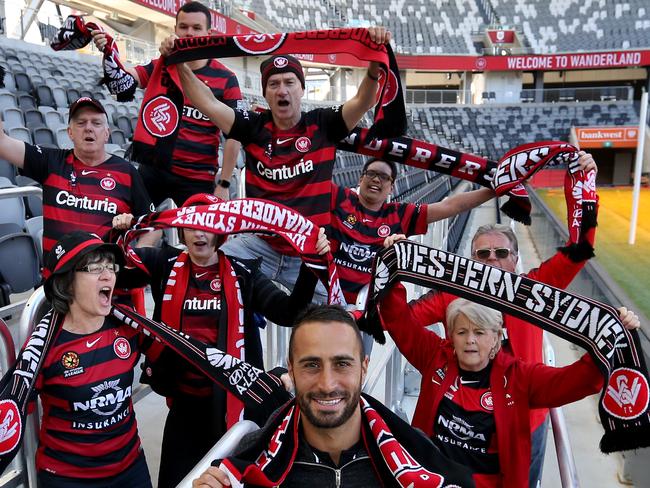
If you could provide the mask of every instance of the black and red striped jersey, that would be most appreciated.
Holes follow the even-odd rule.
[[[331,183],[337,143],[349,133],[342,115],[342,110],[339,106],[303,112],[300,121],[292,129],[281,130],[276,127],[269,110],[260,113],[240,110],[235,111],[235,120],[229,136],[240,141],[246,150],[246,197],[266,199],[289,207],[299,212],[319,226],[327,225],[330,221],[330,203]],[[281,252],[291,252],[288,244],[273,240],[274,247]]]
[[[330,230],[328,235],[333,257],[338,270],[340,284],[347,302],[354,305],[358,293],[362,287],[370,282],[372,261],[375,255],[383,246],[384,239],[389,235],[400,233],[409,236],[427,233],[427,207],[409,203],[386,203],[377,211],[371,210],[362,205],[357,194],[351,189],[332,184],[331,201],[331,211],[332,217]]]
[[[218,157],[218,151],[220,140],[220,130],[199,110],[192,105],[189,99],[185,96],[183,114],[173,152],[170,171],[186,179],[213,182],[219,166]],[[238,101],[242,98],[238,82],[235,74],[217,60],[213,59],[206,65],[193,73],[209,87],[216,98],[234,109],[238,107]],[[146,88],[151,74],[155,65],[161,58],[157,58],[146,65],[136,67],[142,88]]]
[[[75,157],[72,150],[64,150],[35,146],[25,143],[24,174],[42,184],[43,188],[43,251],[45,255],[63,235],[75,230],[81,230],[102,236],[112,228],[112,217],[122,213],[131,213],[137,216],[153,211],[153,207],[140,176],[135,167],[125,160],[116,156],[111,156],[99,166],[88,166]]]
[[[219,264],[202,267],[190,262],[190,274],[186,294],[184,298],[181,319],[181,331],[207,344],[217,346],[219,316],[221,312],[221,281],[218,270]],[[178,391],[186,395],[208,397],[212,395],[213,382],[197,369],[185,362],[179,362],[179,367],[183,369],[179,374]]]
[[[459,371],[459,375],[442,398],[435,419],[433,441],[447,457],[470,468],[473,473],[476,484],[481,487],[500,486],[498,448],[491,390],[489,385],[491,366],[477,372]]]
[[[49,350],[36,384],[43,406],[43,414],[36,461],[37,469],[63,476],[81,479],[99,478],[115,476],[130,466],[139,454],[140,444],[132,399],[133,370],[139,359],[143,336],[130,327],[119,323],[109,316],[99,330],[90,334],[75,334],[63,329]]]

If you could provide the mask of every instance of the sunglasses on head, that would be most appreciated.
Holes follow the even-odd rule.
[[[497,249],[489,248],[482,249],[476,249],[473,254],[479,259],[484,260],[489,258],[493,251],[497,259],[504,259],[508,257],[512,253],[513,253],[510,249],[506,248],[495,248]]]

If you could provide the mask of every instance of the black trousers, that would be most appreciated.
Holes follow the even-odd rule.
[[[225,420],[224,411],[218,412],[213,398],[201,399],[190,397],[174,399],[165,423],[162,445],[158,484],[158,488],[174,488],[203,457],[225,432]]]
[[[138,171],[139,171],[150,198],[155,206],[158,206],[161,202],[167,198],[172,198],[179,208],[189,197],[198,193],[213,193],[215,188],[214,182],[206,182],[187,179],[172,173],[168,170],[140,164]]]

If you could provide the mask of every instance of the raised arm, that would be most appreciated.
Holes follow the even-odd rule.
[[[104,52],[107,42],[106,33],[100,30],[91,30],[92,40],[96,47],[100,52]],[[125,71],[129,73],[135,80],[139,88],[143,88],[142,87],[141,81],[137,71],[134,67],[130,67],[124,66]]]
[[[226,134],[230,132],[235,119],[235,113],[233,109],[215,98],[210,88],[200,81],[185,63],[180,63],[177,66],[184,94],[189,98],[193,105],[209,118],[218,128]]]
[[[2,120],[0,120],[0,158],[4,159],[18,168],[22,169],[24,165],[25,149],[25,142],[9,137],[4,131],[4,126]]]
[[[495,197],[494,191],[487,188],[455,194],[441,201],[427,205],[427,223],[431,223],[437,221],[450,217],[474,208]]]
[[[361,83],[355,96],[343,104],[342,115],[348,130],[352,130],[359,122],[365,113],[369,110],[376,104],[376,100],[380,67],[379,63],[375,62],[370,62],[366,74]],[[379,44],[386,44],[390,42],[391,37],[391,33],[383,27],[372,27],[367,30],[372,41]]]

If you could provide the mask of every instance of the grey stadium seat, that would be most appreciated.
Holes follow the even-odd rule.
[[[6,305],[9,301],[9,293],[21,293],[32,289],[38,286],[41,280],[40,275],[40,261],[36,245],[31,235],[24,233],[13,233],[0,237],[0,282],[2,282],[2,299],[0,305]]]

